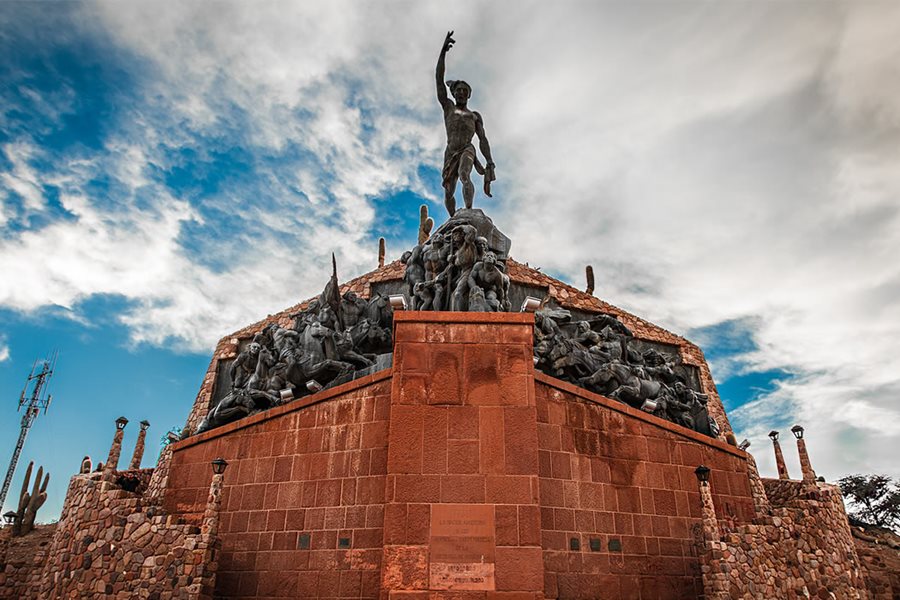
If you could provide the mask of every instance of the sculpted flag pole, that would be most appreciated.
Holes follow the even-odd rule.
[[[490,147],[484,131],[483,122],[480,113],[468,109],[467,102],[471,95],[471,87],[463,80],[453,80],[444,82],[445,66],[445,56],[455,42],[450,31],[445,38],[436,67],[436,82],[437,96],[443,110],[447,139],[442,175],[442,182],[445,192],[445,205],[451,218],[456,212],[455,189],[458,180],[462,185],[463,199],[467,209],[471,209],[473,204],[475,189],[471,179],[471,171],[473,166],[479,174],[484,175],[484,193],[491,198],[490,185],[495,179],[495,165],[492,159]],[[487,162],[484,167],[479,161],[472,140],[474,135],[478,136],[480,149]],[[445,86],[450,88],[456,104],[448,98]]]

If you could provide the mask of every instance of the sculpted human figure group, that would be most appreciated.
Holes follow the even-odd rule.
[[[336,282],[296,315],[293,326],[288,328],[272,323],[255,335],[230,365],[231,389],[198,426],[196,433],[217,427],[317,390],[356,371],[373,365],[377,355],[390,352],[392,348],[392,312],[386,298],[376,295],[365,301],[350,290],[336,299]]]
[[[628,346],[633,334],[621,322],[609,315],[595,315],[588,320],[574,321],[570,311],[545,307],[535,313],[535,343],[534,348],[536,368],[548,374],[641,409],[704,434],[716,437],[719,432],[717,423],[709,415],[707,409],[708,396],[692,389],[683,376],[678,373],[674,363],[657,350],[651,349],[640,352]]]
[[[462,222],[452,227],[447,235],[438,232],[410,251],[404,253],[400,260],[405,264],[404,278],[412,310],[506,312],[510,310],[509,292],[510,280],[504,267],[490,249],[486,239],[478,235],[474,225]]]

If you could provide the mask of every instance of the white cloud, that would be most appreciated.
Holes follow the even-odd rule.
[[[433,88],[433,65],[445,30],[454,28],[458,43],[448,57],[448,77],[463,77],[474,85],[473,107],[483,114],[498,166],[495,200],[477,200],[514,241],[513,255],[581,282],[584,263],[594,264],[599,296],[680,332],[735,319],[748,323],[756,348],[722,364],[734,369],[788,369],[794,377],[731,416],[753,440],[762,471],[772,473],[765,432],[797,420],[806,425],[814,463],[827,477],[876,469],[900,476],[881,449],[899,446],[900,299],[900,173],[900,70],[894,58],[900,53],[900,8],[886,4],[603,4],[489,3],[459,5],[308,3],[186,3],[166,5],[106,3],[85,5],[85,18],[142,60],[143,106],[125,107],[102,159],[69,163],[41,182],[22,152],[2,181],[28,193],[37,207],[42,183],[65,188],[64,203],[76,218],[0,241],[0,267],[25,278],[33,268],[51,273],[47,280],[0,290],[0,304],[26,309],[51,302],[69,306],[95,293],[123,294],[137,305],[124,319],[135,340],[159,344],[174,338],[192,348],[206,347],[222,334],[319,290],[328,273],[328,254],[337,246],[342,277],[359,273],[373,265],[379,218],[372,199],[406,187],[435,199],[416,174],[420,164],[439,165],[443,134]],[[164,150],[220,138],[236,139],[252,156],[283,159],[277,167],[261,161],[255,168],[265,197],[240,187],[189,198],[174,198],[148,176],[148,168],[169,168]],[[200,254],[185,249],[183,235],[211,210],[244,220],[248,231],[228,239],[209,231]],[[77,182],[98,169],[112,174],[125,191],[115,211],[78,190]],[[206,266],[210,256],[224,258],[224,268]]]
[[[0,363],[7,361],[10,357],[10,349],[5,335],[0,335]]]
[[[28,162],[35,150],[30,144],[19,142],[4,144],[3,151],[12,166],[11,170],[0,174],[0,183],[10,191],[18,195],[22,201],[24,214],[39,211],[44,207],[44,199],[42,187],[38,179],[38,175]],[[8,214],[12,212],[8,196],[5,203],[0,197],[0,227],[8,220]]]

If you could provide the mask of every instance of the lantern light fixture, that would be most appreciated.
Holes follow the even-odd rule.
[[[219,457],[211,461],[214,474],[219,475],[224,473],[228,464],[223,458]]]
[[[699,465],[695,470],[695,474],[698,480],[702,483],[706,483],[709,481],[710,469],[704,465]]]

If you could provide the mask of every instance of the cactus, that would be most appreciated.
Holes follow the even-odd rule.
[[[418,244],[422,245],[429,239],[431,231],[434,225],[434,220],[428,216],[428,207],[424,204],[420,206],[420,219],[418,237]]]
[[[586,265],[586,274],[587,284],[586,293],[592,295],[594,291],[595,287],[594,273],[593,270],[592,265]]]
[[[39,468],[34,484],[32,492],[28,493],[28,489],[34,464],[32,460],[27,468],[21,491],[17,514],[13,526],[13,536],[24,536],[33,529],[37,512],[46,501],[47,497],[46,491],[49,480],[49,473],[44,476],[43,467]],[[43,477],[43,483],[40,482]]]
[[[386,246],[385,238],[379,238],[378,255],[378,266],[379,268],[383,267],[385,262]]]

